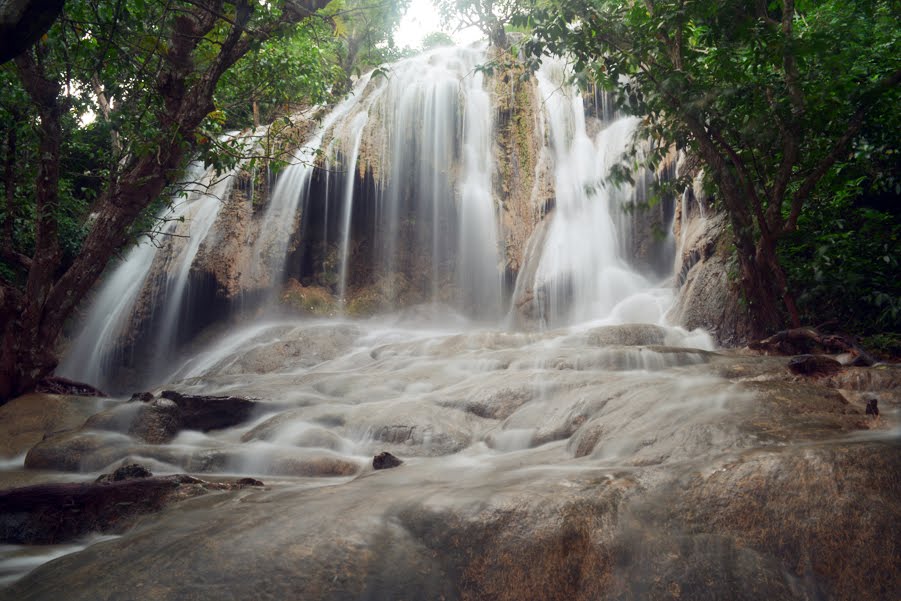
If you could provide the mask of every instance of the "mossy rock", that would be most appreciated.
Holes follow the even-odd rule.
[[[336,300],[328,289],[318,286],[304,286],[294,279],[290,279],[281,296],[281,301],[283,305],[303,313],[319,316],[328,316],[336,313]]]

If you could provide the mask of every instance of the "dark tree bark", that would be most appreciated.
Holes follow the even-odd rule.
[[[9,0],[0,4],[0,63],[4,63],[14,58],[26,50],[47,32],[62,11],[64,4],[64,0]]]

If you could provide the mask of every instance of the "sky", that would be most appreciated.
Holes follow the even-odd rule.
[[[438,11],[430,0],[412,0],[406,13],[402,18],[394,37],[395,43],[399,48],[407,47],[418,48],[421,44],[423,38],[430,33],[438,31],[444,31],[453,37],[457,43],[466,44],[482,39],[481,33],[476,28],[469,28],[454,32],[455,27],[451,26],[447,28],[442,27]]]

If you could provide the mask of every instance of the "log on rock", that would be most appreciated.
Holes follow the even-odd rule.
[[[56,544],[71,540],[92,532],[109,533],[121,533],[133,525],[139,516],[159,511],[169,504],[190,497],[198,496],[222,487],[185,475],[172,475],[90,483],[57,483],[36,485],[0,492],[0,543],[25,544]]]
[[[244,422],[249,418],[257,403],[252,400],[242,397],[220,396],[185,395],[172,390],[162,391],[161,396],[176,403],[181,411],[181,427],[187,429],[207,431],[232,427]]]
[[[35,388],[35,392],[47,394],[52,394],[82,396],[107,397],[105,393],[89,384],[84,383],[57,376],[50,376],[39,381]]]
[[[862,352],[850,339],[837,335],[825,335],[812,328],[796,328],[779,332],[765,339],[749,343],[747,348],[768,354],[791,355],[821,353],[829,354],[851,352]]]

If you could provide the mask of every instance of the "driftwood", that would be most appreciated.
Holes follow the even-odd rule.
[[[860,347],[850,338],[845,336],[832,334],[823,334],[812,328],[796,328],[782,331],[765,339],[749,343],[747,348],[769,355],[833,354],[849,353],[853,358],[852,365],[859,366],[867,366],[875,364],[875,360]]]

